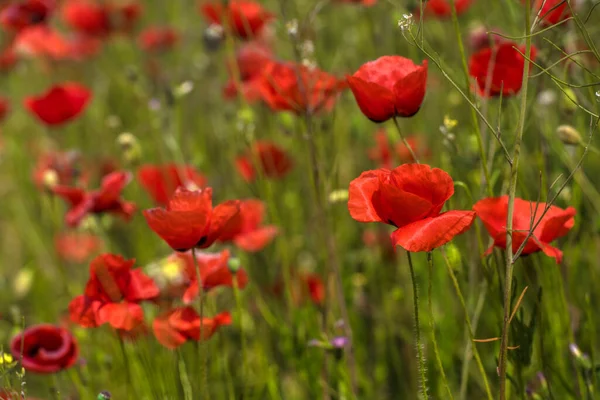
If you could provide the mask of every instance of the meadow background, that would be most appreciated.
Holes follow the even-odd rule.
[[[88,53],[51,49],[54,38],[35,43],[17,39],[29,26],[14,29],[3,16],[0,43],[0,96],[9,104],[4,116],[0,110],[0,348],[0,385],[3,398],[80,399],[415,399],[423,397],[445,399],[594,399],[598,393],[598,317],[600,200],[597,128],[600,111],[600,3],[593,1],[547,1],[567,10],[556,27],[539,19],[536,8],[515,0],[461,2],[460,15],[446,12],[420,14],[420,1],[359,2],[288,0],[259,2],[274,15],[256,38],[240,38],[226,25],[221,32],[201,15],[196,1],[139,1],[140,15],[128,22],[111,15],[107,31],[93,37],[98,48]],[[331,108],[317,112],[278,112],[263,101],[249,102],[243,96],[223,97],[223,87],[239,73],[230,60],[251,39],[271,48],[273,58],[320,68],[344,81],[362,65],[385,55],[400,55],[418,63],[429,60],[425,100],[415,116],[397,119],[403,137],[410,138],[421,162],[444,170],[454,179],[455,193],[448,203],[449,209],[470,210],[480,199],[508,194],[516,176],[516,197],[576,209],[575,225],[553,245],[565,252],[561,263],[539,251],[515,260],[509,303],[505,304],[507,254],[497,247],[488,257],[483,253],[493,242],[479,218],[467,232],[429,253],[411,253],[419,296],[419,330],[426,371],[419,370],[411,277],[406,250],[391,245],[388,225],[359,223],[350,216],[347,203],[349,183],[363,172],[381,167],[381,151],[391,151],[391,168],[412,160],[404,148],[399,158],[394,149],[402,140],[392,119],[378,125],[362,114],[350,89],[340,89]],[[138,178],[142,165],[191,165],[212,189],[215,204],[231,199],[259,199],[265,203],[265,224],[277,226],[277,235],[258,252],[247,252],[230,243],[217,243],[201,252],[230,251],[229,269],[244,268],[249,279],[244,288],[218,287],[203,294],[203,314],[210,317],[229,310],[232,321],[204,341],[189,340],[176,349],[165,348],[155,337],[151,324],[166,306],[158,300],[143,302],[145,326],[131,338],[106,325],[88,329],[71,322],[68,307],[75,296],[83,294],[91,260],[100,253],[113,253],[131,259],[161,286],[181,272],[166,260],[174,251],[150,229],[141,211],[157,206]],[[523,46],[528,31],[537,52],[526,89],[508,96],[480,97],[467,73],[470,55],[496,40],[485,32],[497,31]],[[121,195],[138,207],[129,222],[108,213],[90,214],[75,228],[64,222],[68,204],[53,191],[57,178],[49,154],[71,151],[67,171],[89,190],[97,189],[106,170],[130,171],[133,178]],[[18,354],[11,357],[11,339],[27,328],[43,323],[61,326],[71,332],[80,350],[75,363],[57,372],[43,375],[20,367]],[[25,106],[25,99],[66,81],[82,83],[93,93],[83,113],[58,127],[45,125]],[[285,151],[292,167],[282,176],[268,176],[258,168],[255,180],[244,179],[235,160],[246,153],[250,163],[261,163],[249,150],[260,141],[271,141]],[[82,33],[65,18],[64,8],[77,0],[56,1],[42,23],[72,41]],[[138,33],[152,26],[171,26],[179,39],[145,50]],[[507,378],[499,379],[500,340],[506,308],[512,315],[507,355]],[[102,244],[88,249],[81,241],[60,249],[56,237],[73,232],[94,236]],[[500,139],[519,169],[511,168],[494,132]],[[27,1],[0,1],[0,11]],[[16,52],[14,63],[6,57],[9,50]],[[180,299],[170,300],[173,307],[183,304]],[[125,4],[109,0],[97,4]]]

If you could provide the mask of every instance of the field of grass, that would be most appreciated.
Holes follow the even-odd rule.
[[[168,0],[0,0],[0,399],[182,399],[186,400],[421,399],[524,399],[555,400],[600,398],[600,317],[600,172],[600,3],[596,0]]]

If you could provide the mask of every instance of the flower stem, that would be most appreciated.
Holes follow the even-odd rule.
[[[249,368],[247,364],[247,353],[246,346],[247,348],[246,340],[243,323],[242,314],[243,311],[240,293],[239,282],[238,283],[237,272],[233,274],[233,283],[234,295],[236,304],[237,316],[239,325],[240,333],[241,360],[242,380],[245,383],[242,388],[242,399],[247,398],[246,392],[247,382],[249,382],[249,373],[248,375]]]
[[[447,392],[448,397],[446,398],[452,400],[453,396],[448,383],[447,379],[440,356],[436,338],[435,329],[435,324],[433,312],[432,301],[432,293],[433,271],[433,252],[428,252],[427,254],[429,282],[428,283],[428,302],[429,322],[431,333],[431,338],[433,345],[434,352],[439,371],[441,375],[442,381]]]
[[[419,385],[422,399],[428,399],[426,369],[426,362],[423,353],[423,349],[421,341],[421,336],[419,319],[418,296],[418,289],[412,260],[410,252],[407,251],[407,255],[413,289],[414,320],[415,326],[415,334],[417,354],[417,363],[419,375]]]
[[[409,151],[411,155],[411,156],[415,163],[419,164],[419,161],[415,153],[412,148],[403,135],[401,131],[400,126],[398,122],[396,117],[394,115],[393,120],[400,138]]]
[[[503,326],[501,339],[499,363],[499,373],[500,385],[499,400],[506,400],[506,391],[507,356],[509,332],[509,322],[511,310],[511,301],[513,270],[514,268],[513,257],[512,238],[514,207],[518,174],[518,170],[522,139],[524,129],[527,105],[527,95],[531,48],[531,39],[530,32],[531,26],[530,21],[531,17],[529,12],[525,12],[525,33],[526,47],[522,81],[520,112],[512,158],[513,161],[510,167],[509,185],[508,192],[508,207],[506,227],[506,243],[505,256],[506,260],[505,271],[504,294],[504,309]],[[525,10],[530,10],[530,0],[526,0],[526,5]]]
[[[205,334],[203,331],[204,307],[204,291],[201,278],[199,265],[196,256],[196,249],[192,247],[192,256],[196,272],[196,277],[198,284],[198,288],[199,292],[198,296],[200,323],[200,333],[199,337],[200,343],[198,347],[199,352],[201,383],[201,389],[202,397],[206,400],[210,398],[208,390],[207,355],[205,342],[204,338]]]

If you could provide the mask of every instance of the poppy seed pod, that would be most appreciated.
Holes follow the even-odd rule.
[[[561,125],[556,129],[556,133],[562,142],[567,145],[580,145],[582,141],[581,135],[579,133],[575,128],[569,125]]]

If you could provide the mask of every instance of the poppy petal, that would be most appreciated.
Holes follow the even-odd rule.
[[[375,83],[369,83],[360,78],[348,76],[347,81],[350,88],[353,93],[357,103],[360,109],[365,116],[374,122],[383,122],[388,120],[395,115],[395,109],[394,94],[389,90]]]
[[[133,302],[144,300],[149,300],[159,295],[160,290],[153,280],[140,269],[138,268],[130,271],[129,283],[124,294],[126,299]]]
[[[184,251],[193,248],[196,244],[203,236],[208,217],[208,213],[191,211],[181,212],[167,211],[161,208],[153,208],[155,209],[144,210],[143,214],[150,228],[162,238],[170,246],[177,251]]]
[[[549,243],[556,239],[566,235],[570,229],[574,226],[575,221],[574,218],[576,211],[573,207],[569,207],[565,210],[560,209],[559,207],[551,206],[551,207],[540,225],[543,225],[539,237],[540,241],[544,243]]]
[[[380,222],[382,221],[373,203],[373,196],[375,192],[379,190],[381,177],[388,175],[390,171],[385,169],[379,169],[364,172],[357,178],[350,182],[349,188],[348,209],[353,219],[360,222]]]
[[[268,243],[272,241],[274,237],[278,234],[278,229],[276,226],[270,225],[255,230],[245,234],[239,235],[234,239],[234,243],[241,249],[245,251],[252,252],[256,252],[262,250]]]
[[[81,295],[74,298],[70,303],[68,307],[70,318],[71,321],[85,328],[94,328],[102,324],[98,322],[97,313],[101,306],[101,302],[87,298],[86,296]]]
[[[206,234],[206,239],[202,238],[203,243],[198,243],[196,247],[204,248],[208,247],[218,239],[222,232],[227,231],[230,223],[235,223],[235,217],[240,211],[240,200],[230,200],[216,206],[212,211],[209,230]]]
[[[416,114],[419,110],[425,97],[428,66],[427,60],[424,60],[421,66],[397,82],[394,86],[394,103],[397,114],[403,117],[410,117]]]
[[[109,323],[114,328],[130,331],[144,322],[144,316],[142,307],[139,304],[127,302],[123,302],[121,303],[109,303],[102,306],[98,312],[98,322],[102,324],[105,323]]]

